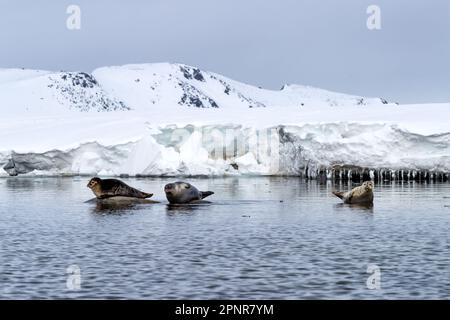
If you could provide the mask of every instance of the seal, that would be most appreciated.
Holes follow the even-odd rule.
[[[95,177],[91,179],[87,185],[93,192],[98,199],[102,199],[120,196],[123,197],[129,197],[143,199],[150,198],[153,194],[146,193],[138,190],[129,186],[123,182],[119,180],[115,179],[102,179]]]
[[[112,197],[99,199],[97,198],[93,198],[84,202],[85,203],[92,203],[112,205],[125,205],[144,204],[148,204],[161,203],[158,201],[142,198],[129,197],[121,196],[116,196]]]
[[[164,188],[164,191],[166,195],[167,200],[172,204],[183,204],[192,203],[203,199],[215,193],[211,191],[200,191],[195,187],[189,183],[178,181],[178,182],[166,184]]]
[[[360,186],[355,188],[350,191],[346,192],[341,192],[335,191],[331,192],[336,196],[343,200],[344,203],[349,204],[368,204],[373,203],[373,197],[374,199],[373,191],[374,185],[372,181],[366,181]]]

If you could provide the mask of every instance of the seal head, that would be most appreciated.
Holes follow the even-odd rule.
[[[181,204],[192,203],[190,202],[201,200],[215,193],[211,191],[200,191],[195,187],[189,183],[178,181],[178,182],[166,184],[164,188],[164,192],[165,192],[167,200],[172,204]]]

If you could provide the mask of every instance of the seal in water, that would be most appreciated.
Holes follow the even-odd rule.
[[[142,192],[136,189],[129,186],[123,182],[119,180],[115,179],[101,179],[97,177],[93,177],[89,182],[87,186],[91,189],[97,198],[98,199],[102,199],[120,196],[123,197],[129,197],[143,199],[150,198],[153,194]]]
[[[211,191],[200,191],[195,187],[188,183],[179,181],[178,182],[166,184],[164,188],[165,193],[168,201],[172,204],[185,204],[190,203],[201,200],[215,193]]]
[[[373,191],[374,185],[372,181],[366,181],[360,186],[355,188],[350,191],[346,192],[342,192],[334,191],[332,193],[341,199],[347,204],[368,204],[373,203],[373,197],[374,199]]]

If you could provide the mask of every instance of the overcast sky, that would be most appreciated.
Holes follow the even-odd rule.
[[[285,83],[295,83],[315,86],[331,90],[368,96],[379,96],[402,103],[415,102],[450,102],[450,0],[339,0],[135,0],[125,1],[103,0],[9,0],[0,0],[0,68],[19,67],[53,70],[91,71],[100,66],[150,62],[180,62],[219,73],[239,81],[272,89],[278,89]],[[66,26],[67,8],[71,3],[81,7],[81,30],[69,30]],[[368,15],[365,10],[373,3],[381,8],[381,30],[369,30],[366,25]]]

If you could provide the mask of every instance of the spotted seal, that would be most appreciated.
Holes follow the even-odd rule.
[[[373,197],[374,199],[373,191],[374,185],[372,181],[365,181],[362,185],[352,189],[351,191],[345,192],[333,191],[332,193],[336,196],[343,200],[344,203],[351,204],[368,204],[373,203]]]

